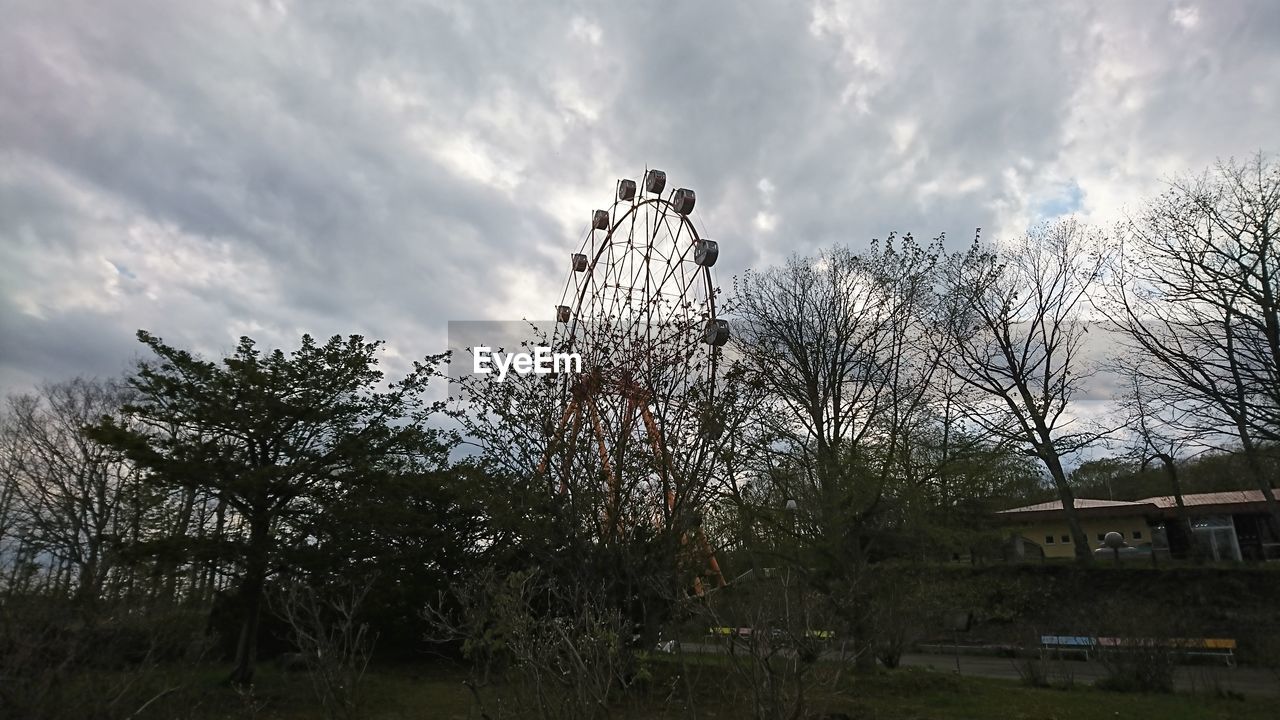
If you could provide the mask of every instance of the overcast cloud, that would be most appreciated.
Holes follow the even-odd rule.
[[[22,389],[42,379],[119,374],[135,354],[138,327],[210,355],[229,349],[240,334],[292,348],[300,334],[358,333],[391,341],[390,365],[445,348],[446,321],[548,317],[592,208],[608,204],[616,177],[638,177],[647,163],[698,193],[697,222],[721,244],[720,278],[838,241],[857,247],[895,230],[965,242],[979,226],[986,237],[1018,232],[1036,220],[1072,212],[1094,222],[1114,222],[1175,172],[1198,171],[1219,158],[1276,150],[1280,95],[1280,3],[742,2],[637,3],[158,1],[0,0],[0,391]]]

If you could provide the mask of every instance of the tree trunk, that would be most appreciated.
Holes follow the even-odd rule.
[[[99,583],[99,550],[96,544],[92,544],[89,549],[88,556],[81,566],[76,591],[74,596],[77,602],[82,605],[91,605],[99,599],[100,590]]]
[[[1243,448],[1248,468],[1263,496],[1268,513],[1268,518],[1272,535],[1276,540],[1280,542],[1280,505],[1271,486],[1270,479],[1259,461],[1257,447],[1251,442],[1245,442]]]
[[[869,613],[867,608],[862,607],[855,610],[857,614],[853,632],[856,644],[855,670],[860,673],[873,673],[876,668],[876,659],[874,631],[868,617]]]
[[[1069,485],[1059,457],[1051,447],[1044,454],[1042,458],[1049,470],[1056,489],[1059,495],[1072,538],[1076,560],[1082,563],[1088,563],[1092,561],[1093,557],[1089,542],[1080,525],[1078,516],[1074,504],[1074,495]]]
[[[1195,538],[1192,522],[1184,501],[1176,466],[1172,457],[1161,455],[1160,459],[1165,468],[1174,495],[1179,523],[1189,544],[1190,557],[1195,563],[1200,564],[1204,562],[1204,554],[1200,545]]]
[[[870,673],[876,670],[876,629],[872,620],[872,603],[876,602],[875,594],[863,586],[867,579],[867,563],[862,544],[862,534],[860,526],[852,535],[852,541],[849,547],[850,566],[853,572],[845,580],[853,590],[853,602],[852,633],[855,643],[855,671],[861,673]]]
[[[236,649],[235,666],[229,679],[234,685],[249,685],[252,681],[256,662],[258,633],[262,600],[267,570],[269,545],[269,521],[255,519],[250,522],[250,536],[248,556],[246,562],[246,573],[239,592],[241,609],[241,627]]]
[[[182,539],[188,537],[195,496],[195,489],[187,488],[184,492],[177,516],[175,525],[171,532],[171,536],[176,539]],[[164,562],[162,570],[164,579],[164,591],[161,599],[166,602],[173,602],[179,594],[179,561],[169,559]],[[191,588],[186,588],[186,592],[191,592]]]

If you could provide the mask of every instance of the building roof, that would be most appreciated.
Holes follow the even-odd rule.
[[[1120,501],[1084,498],[1076,498],[1074,505],[1077,510],[1091,510],[1101,514],[1114,515],[1125,513],[1143,514],[1176,508],[1176,501],[1173,495],[1157,496],[1135,501]],[[1265,501],[1261,490],[1247,490],[1206,493],[1183,494],[1183,503],[1189,507],[1260,505]],[[1062,513],[1062,502],[1057,500],[999,511],[999,514],[1015,515],[1042,513]]]
[[[1076,498],[1074,505],[1077,509],[1142,505],[1142,502],[1105,500],[1100,499]],[[1058,511],[1062,510],[1062,504],[1061,500],[1056,500],[1000,511],[1002,513],[1029,512]]]
[[[1260,503],[1266,502],[1261,490],[1247,490],[1245,491],[1233,491],[1189,494],[1183,495],[1184,504],[1188,506]],[[1176,507],[1176,501],[1174,495],[1158,496],[1139,501],[1141,503],[1150,503],[1162,508],[1171,508]]]

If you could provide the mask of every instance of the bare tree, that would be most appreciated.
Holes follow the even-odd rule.
[[[814,562],[839,571],[817,575],[851,587],[865,561],[870,523],[901,498],[912,437],[927,420],[931,385],[939,367],[932,315],[936,300],[934,272],[940,261],[940,241],[921,247],[909,236],[858,255],[839,247],[812,258],[792,257],[784,267],[747,275],[735,283],[736,328],[749,381],[762,388],[764,397],[756,416],[757,475],[767,476],[784,498],[796,502],[796,522],[781,523],[770,532],[796,536]],[[869,642],[870,622],[865,601],[851,609],[861,642]],[[865,667],[874,661],[870,651],[858,654]],[[766,520],[776,514],[755,513]]]
[[[1143,374],[1135,368],[1130,368],[1125,379],[1125,391],[1119,402],[1125,417],[1125,425],[1131,430],[1130,451],[1139,464],[1139,469],[1144,469],[1154,462],[1159,462],[1168,481],[1176,504],[1179,527],[1188,543],[1191,557],[1198,561],[1204,558],[1200,546],[1196,541],[1189,513],[1184,502],[1178,464],[1179,460],[1203,450],[1203,436],[1184,429],[1187,424],[1182,418],[1194,411],[1152,393]]]
[[[1087,428],[1070,412],[1085,380],[1093,374],[1083,358],[1089,290],[1105,267],[1099,238],[1077,222],[1068,220],[1036,227],[1012,245],[998,249],[976,244],[948,268],[949,329],[955,350],[944,355],[946,366],[974,392],[959,397],[967,418],[994,435],[1017,444],[1043,463],[1063,504],[1078,560],[1091,560],[1090,543],[1080,527],[1063,459],[1097,441],[1106,432]]]
[[[1195,412],[1180,417],[1182,428],[1218,437],[1238,447],[1270,513],[1273,533],[1280,538],[1280,511],[1263,458],[1280,440],[1280,166],[1259,155],[1247,163],[1224,162],[1202,176],[1177,180],[1130,225],[1126,245],[1112,273],[1103,310],[1141,366],[1153,393],[1180,398],[1195,405]]]
[[[105,416],[118,416],[128,392],[116,383],[79,379],[41,387],[36,394],[10,397],[3,443],[9,480],[7,491],[23,546],[43,557],[59,588],[72,588],[80,600],[96,600],[112,567],[111,551],[135,495],[136,477],[132,466],[118,453],[92,442],[82,430]]]
[[[270,596],[272,609],[285,620],[309,673],[317,698],[330,718],[351,720],[361,715],[361,685],[377,639],[359,616],[375,578],[371,577],[340,581],[323,590],[298,582],[285,585]]]
[[[5,448],[0,454],[0,589],[12,589],[17,581],[24,552],[18,521],[19,464],[16,455],[10,449],[14,447],[15,431],[11,418],[6,415],[0,415],[0,447]]]

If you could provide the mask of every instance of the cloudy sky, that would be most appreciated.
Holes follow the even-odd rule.
[[[646,165],[665,169],[672,183],[697,190],[699,223],[721,244],[720,278],[836,242],[860,246],[893,230],[965,241],[980,226],[986,236],[1018,232],[1036,220],[1071,212],[1100,223],[1118,219],[1172,174],[1202,169],[1216,159],[1280,149],[1280,2],[680,2],[391,2],[0,0],[0,392],[74,375],[116,375],[134,358],[138,327],[210,355],[229,349],[241,334],[290,347],[300,334],[358,333],[391,341],[390,364],[444,348],[447,320],[548,317],[592,209],[609,202],[616,177],[637,177]]]

